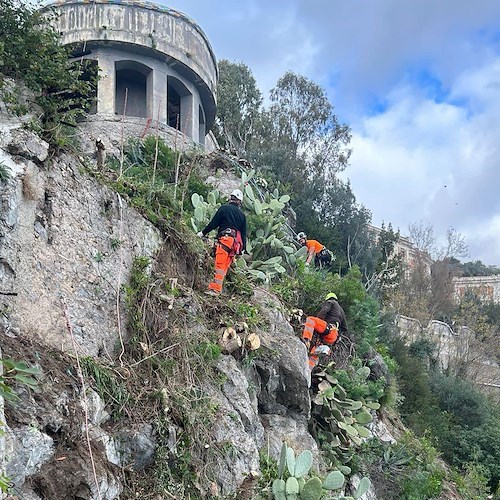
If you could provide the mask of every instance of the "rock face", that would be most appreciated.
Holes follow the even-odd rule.
[[[135,211],[130,209],[118,195],[80,172],[82,165],[74,158],[63,155],[46,164],[48,145],[26,130],[10,129],[0,141],[4,156],[10,151],[11,178],[0,183],[0,276],[2,309],[12,311],[3,317],[5,332],[14,335],[21,330],[31,332],[53,346],[67,351],[72,347],[67,325],[68,318],[81,354],[97,355],[102,352],[113,352],[116,347],[116,331],[125,327],[123,306],[118,296],[122,285],[127,282],[134,257],[141,256],[153,257],[159,247],[160,239],[158,231]]]
[[[289,323],[285,318],[280,303],[272,294],[261,288],[256,288],[254,292],[254,301],[259,304],[264,315],[271,326],[270,331],[261,332],[261,343],[267,354],[256,361],[256,368],[260,378],[260,384],[259,403],[262,413],[281,414],[281,415],[294,414],[303,416],[307,420],[310,415],[310,406],[309,387],[311,382],[307,359],[307,351],[304,345],[295,334]]]
[[[7,409],[5,417],[8,425],[7,442],[0,440],[0,465],[5,462],[7,473],[25,498],[119,498],[123,491],[121,467],[136,471],[147,470],[154,460],[159,437],[154,432],[156,421],[119,426],[110,422],[108,409],[97,393],[88,388],[83,393],[74,362],[74,344],[80,356],[102,357],[109,360],[122,338],[126,342],[126,325],[121,288],[128,282],[134,258],[145,256],[171,270],[175,281],[188,289],[195,281],[174,241],[164,240],[157,230],[113,191],[97,182],[82,170],[84,160],[66,155],[51,157],[48,145],[16,123],[0,128],[0,159],[10,172],[10,179],[0,182],[0,335],[8,353],[38,364],[43,373],[38,394],[18,388],[19,403]],[[206,390],[217,409],[217,417],[210,431],[215,453],[216,470],[212,493],[218,495],[238,494],[243,486],[249,492],[259,472],[259,451],[263,449],[276,459],[284,439],[299,452],[305,449],[318,450],[307,429],[310,408],[309,391],[310,379],[306,350],[283,315],[278,300],[265,290],[257,288],[251,301],[259,307],[266,327],[258,332],[262,345],[250,362],[227,355],[219,358],[217,368],[225,379],[220,386],[207,385]],[[177,299],[182,313],[191,318],[192,334],[208,326],[196,323],[203,308],[191,289],[186,298]],[[175,425],[169,428],[167,448],[175,450]],[[93,451],[94,465],[90,463],[87,435]]]

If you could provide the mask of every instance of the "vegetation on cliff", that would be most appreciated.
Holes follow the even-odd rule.
[[[67,62],[71,51],[59,43],[60,35],[49,26],[50,18],[40,12],[35,4],[16,0],[0,0],[0,87],[0,95],[4,104],[15,114],[24,114],[36,106],[41,119],[32,122],[33,126],[40,129],[42,135],[55,145],[63,145],[67,143],[67,127],[73,127],[90,109],[96,94],[97,67],[82,59],[73,63]],[[22,86],[26,87],[28,92],[21,92]]]
[[[309,428],[321,451],[323,466],[337,474],[307,478],[311,489],[320,485],[336,486],[322,489],[336,492],[345,483],[339,477],[370,476],[380,498],[436,498],[453,487],[465,498],[480,498],[498,488],[500,455],[499,409],[458,376],[439,373],[432,346],[421,341],[406,347],[394,331],[393,306],[397,299],[408,307],[418,304],[425,313],[438,292],[437,282],[404,281],[402,270],[392,251],[399,235],[389,225],[375,243],[368,232],[369,211],[357,202],[350,186],[335,175],[348,165],[350,129],[340,122],[321,87],[301,76],[288,72],[275,84],[268,109],[261,109],[262,97],[247,66],[222,61],[218,137],[227,148],[247,157],[253,168],[242,169],[235,155],[220,153],[210,156],[174,152],[155,136],[124,145],[124,159],[111,159],[102,172],[90,167],[87,172],[116,191],[160,230],[169,247],[153,266],[149,259],[136,259],[128,285],[124,289],[129,317],[127,343],[119,346],[112,362],[89,358],[82,359],[82,374],[106,403],[114,424],[150,418],[157,441],[154,463],[140,473],[124,468],[125,498],[154,498],[159,495],[187,498],[215,498],[220,492],[212,487],[220,458],[233,459],[239,453],[230,442],[216,442],[211,434],[222,402],[215,402],[211,392],[225,383],[227,376],[218,366],[222,350],[219,340],[221,328],[238,325],[242,332],[271,329],[253,295],[255,288],[279,298],[299,336],[301,312],[313,314],[329,291],[335,291],[349,318],[349,333],[337,344],[333,357],[324,360],[313,381],[314,399]],[[8,35],[0,46],[3,99],[15,113],[26,110],[10,89],[8,79],[21,80],[33,92],[42,111],[41,128],[57,146],[64,147],[63,125],[72,124],[89,104],[92,87],[81,66],[67,68],[67,52],[58,46],[56,33],[40,27],[39,13],[23,4],[0,0],[3,14],[0,23],[1,33]],[[203,288],[211,269],[211,257],[192,231],[223,201],[223,195],[203,181],[205,176],[220,168],[240,180],[244,191],[252,255],[239,261],[228,277],[226,301],[194,297]],[[331,269],[307,269],[293,240],[284,209],[291,207],[297,215],[297,227],[316,237],[334,251],[336,259]],[[288,481],[293,495],[301,477],[311,474],[309,465],[302,476],[296,475],[295,456],[290,458],[287,472],[261,449],[260,480],[251,491],[277,498]],[[482,340],[492,340],[498,326],[498,310],[470,300],[453,309],[454,318],[472,318]],[[413,432],[400,431],[397,443],[383,443],[366,431],[375,414],[398,421],[398,411]],[[256,371],[257,363],[276,354],[269,347],[252,352],[243,345],[233,356],[240,367]],[[181,285],[165,271],[171,265],[191,286]],[[79,379],[72,370],[64,376],[74,384]],[[47,480],[38,476],[34,481],[42,489]],[[447,468],[439,458],[439,453],[450,464]],[[40,46],[35,55],[28,47]],[[23,353],[36,361],[27,348]]]

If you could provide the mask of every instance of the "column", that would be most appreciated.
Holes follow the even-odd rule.
[[[115,114],[116,80],[115,61],[110,55],[99,52],[97,57],[99,68],[99,76],[97,96],[97,110],[98,114]]]

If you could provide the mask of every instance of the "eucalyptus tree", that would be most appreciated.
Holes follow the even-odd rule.
[[[320,179],[324,186],[329,186],[334,179],[336,173],[346,168],[350,154],[348,146],[351,136],[349,126],[340,123],[329,100],[325,90],[319,85],[305,77],[288,71],[280,78],[270,94],[271,104],[268,111],[268,117],[271,123],[272,134],[277,142],[288,147],[293,156],[301,159],[307,171],[296,172],[302,177],[306,172],[308,180]]]

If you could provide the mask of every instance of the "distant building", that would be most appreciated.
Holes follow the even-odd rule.
[[[419,264],[424,265],[425,270],[430,274],[433,261],[428,253],[422,251],[415,247],[409,238],[400,235],[398,240],[395,245],[394,254],[400,256],[407,270],[410,270],[414,268]],[[380,236],[382,229],[370,224],[369,229],[373,236],[374,241],[377,241]]]
[[[496,304],[500,304],[500,275],[495,275],[491,276],[484,276],[468,277],[454,278],[453,281],[455,298],[458,303],[465,295],[467,291],[471,292],[481,299],[484,302],[492,302]]]
[[[170,8],[146,2],[130,0],[62,0],[44,7],[43,12],[55,11],[57,17],[51,24],[62,34],[62,43],[71,47],[76,60],[92,60],[98,65],[100,76],[97,92],[97,106],[87,122],[95,124],[96,132],[106,135],[118,127],[125,114],[128,136],[150,133],[160,130],[168,142],[197,144],[202,148],[213,149],[215,144],[209,132],[215,118],[216,108],[216,88],[218,73],[216,58],[207,37],[199,26],[187,16]]]

